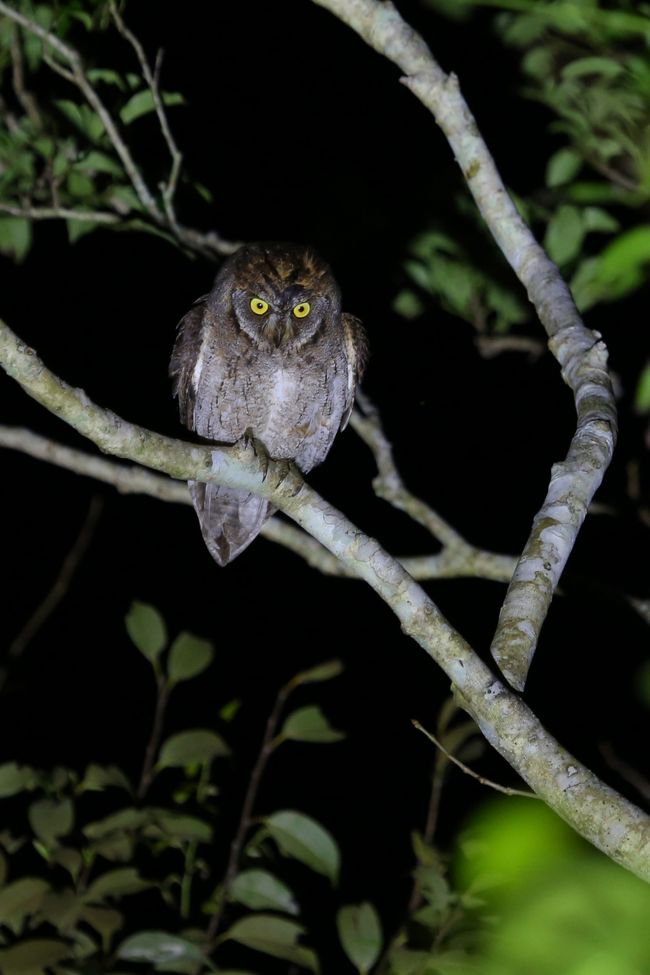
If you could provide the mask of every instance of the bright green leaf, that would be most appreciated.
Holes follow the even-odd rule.
[[[144,115],[153,111],[155,107],[152,92],[148,89],[144,89],[133,95],[123,107],[120,111],[120,117],[124,125],[127,125]],[[167,107],[184,103],[184,97],[179,93],[163,93],[161,97],[163,102]]]
[[[584,238],[585,230],[580,212],[576,207],[569,205],[561,205],[554,214],[548,224],[544,241],[544,245],[551,259],[561,266],[578,255]]]
[[[587,232],[599,232],[610,233],[618,231],[621,225],[617,219],[601,207],[591,206],[586,206],[582,212],[583,223]]]
[[[375,908],[372,904],[366,902],[359,905],[352,905],[341,908],[337,915],[337,929],[342,946],[348,958],[359,972],[365,975],[378,959],[382,948],[383,939],[380,921]]]
[[[222,937],[232,940],[269,955],[286,960],[315,972],[319,970],[318,961],[313,951],[298,944],[298,938],[304,931],[302,926],[293,921],[269,915],[260,914],[247,916],[234,923]]]
[[[140,877],[138,870],[132,867],[125,867],[106,872],[91,883],[86,894],[86,899],[91,902],[100,902],[106,897],[120,897],[136,893],[149,888],[151,884]]]
[[[205,963],[205,957],[199,945],[184,938],[172,935],[162,931],[144,931],[127,938],[119,947],[117,951],[117,957],[128,961],[155,964],[177,961],[188,960]]]
[[[636,388],[634,398],[634,405],[637,412],[644,414],[650,412],[650,363],[647,363],[641,373]]]
[[[21,262],[28,252],[32,241],[32,230],[30,221],[24,218],[3,216],[0,219],[0,253],[10,256],[18,262]]]
[[[106,153],[96,150],[92,150],[73,164],[75,169],[83,172],[102,173],[123,177],[124,172],[123,169],[117,160]]]
[[[134,600],[125,618],[127,631],[133,642],[143,655],[151,661],[155,662],[167,643],[167,635],[165,623],[160,613],[153,606]]]
[[[211,663],[213,658],[213,648],[211,642],[198,637],[184,630],[175,639],[170,649],[167,670],[169,678],[177,682],[191,679],[204,672]]]
[[[593,56],[579,58],[567,64],[562,68],[561,75],[564,80],[582,77],[586,75],[599,75],[609,77],[614,77],[621,74],[625,69],[616,59],[612,58]]]
[[[238,875],[230,886],[229,898],[242,904],[254,910],[278,910],[294,915],[298,914],[299,908],[292,891],[282,882],[267,871],[259,869],[248,869]]]
[[[338,848],[333,838],[319,823],[302,813],[290,810],[283,810],[266,817],[262,821],[284,855],[298,860],[315,871],[329,878],[333,884],[337,882],[340,863],[340,856]]]
[[[210,762],[215,758],[230,755],[230,750],[224,740],[216,732],[206,729],[195,729],[178,733],[167,739],[162,745],[156,768],[160,770],[169,767],[187,767],[192,765]]]
[[[556,187],[570,182],[576,175],[579,171],[583,163],[582,157],[574,148],[566,147],[561,149],[552,155],[547,164],[546,173],[546,185],[549,187]]]
[[[280,733],[281,737],[295,741],[325,743],[340,741],[345,737],[343,733],[332,728],[318,706],[306,706],[293,712],[288,716]]]
[[[15,762],[9,762],[0,765],[0,798],[4,798],[15,795],[23,791],[28,791],[34,789],[36,785],[36,775],[33,769],[27,766],[20,766]]]
[[[87,71],[88,78],[93,82],[101,82],[117,86],[119,89],[124,90],[125,86],[123,79],[121,77],[115,70],[94,68]]]
[[[413,291],[409,289],[403,289],[396,295],[392,306],[394,311],[401,316],[408,320],[412,320],[420,316],[424,311],[425,307],[420,297]]]
[[[43,840],[46,845],[51,845],[57,837],[65,835],[74,827],[74,808],[71,800],[67,798],[60,800],[53,798],[43,798],[31,804],[28,811],[29,822],[35,834]]]
[[[25,973],[25,975],[34,975],[70,956],[72,952],[71,946],[62,941],[44,938],[24,940],[8,948],[0,950],[0,969],[4,975],[14,975],[14,973]]]

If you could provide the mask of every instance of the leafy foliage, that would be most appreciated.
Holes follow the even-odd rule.
[[[252,838],[227,887],[213,875],[218,761],[230,756],[230,748],[215,729],[186,729],[163,739],[163,730],[155,720],[141,779],[136,787],[118,767],[92,764],[82,774],[60,767],[48,773],[10,763],[0,766],[0,793],[6,800],[26,807],[25,828],[20,835],[0,832],[0,962],[3,972],[42,971],[65,962],[65,972],[80,972],[106,964],[113,953],[123,964],[147,965],[149,970],[184,972],[215,968],[210,954],[229,941],[315,972],[320,967],[315,952],[301,942],[305,928],[294,919],[300,912],[300,900],[281,876],[281,866],[266,844],[270,837],[284,856],[302,864],[305,870],[336,881],[341,857],[335,840],[322,825],[298,810],[279,810],[259,820],[262,828]],[[126,630],[135,647],[151,665],[158,693],[157,716],[163,714],[166,701],[178,683],[197,679],[213,661],[212,644],[185,631],[170,641],[165,620],[155,607],[135,601],[125,619]],[[293,712],[269,746],[271,753],[290,741],[337,741],[342,736],[332,730],[319,708],[308,706]],[[286,698],[300,686],[332,679],[342,671],[337,661],[295,675],[285,693]],[[208,933],[210,920],[225,898],[229,925],[221,934]],[[168,930],[152,929],[141,924],[150,909],[173,919]],[[154,779],[163,803],[151,804],[146,798]],[[250,830],[253,822],[246,820],[242,828]]]

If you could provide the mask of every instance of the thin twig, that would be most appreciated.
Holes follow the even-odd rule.
[[[69,219],[84,222],[89,222],[103,224],[115,224],[121,222],[122,218],[116,214],[102,211],[91,211],[60,207],[21,207],[0,202],[0,212],[14,216],[26,218],[32,220]]]
[[[164,718],[172,687],[166,675],[162,673],[157,673],[157,691],[156,704],[151,734],[146,748],[142,771],[136,794],[138,799],[144,798],[151,784],[154,774],[154,765],[163,732]]]
[[[72,580],[88,549],[103,507],[103,500],[98,496],[94,496],[91,500],[87,513],[79,533],[72,547],[64,559],[53,585],[45,597],[10,644],[7,653],[7,661],[14,661],[21,656],[29,644],[67,594]],[[8,665],[0,666],[0,692],[5,685],[8,674]]]
[[[134,49],[144,77],[150,89],[162,134],[169,151],[172,161],[170,173],[166,182],[162,184],[162,193],[166,214],[171,228],[178,233],[178,226],[174,209],[173,200],[180,173],[182,162],[182,155],[178,148],[170,128],[163,101],[160,94],[158,81],[162,56],[162,52],[158,52],[153,73],[142,44],[125,23],[114,0],[110,0],[110,11],[119,33],[123,36]]]
[[[23,54],[18,33],[18,29],[14,26],[11,36],[10,49],[12,65],[12,83],[15,94],[20,104],[33,124],[40,129],[42,125],[42,119],[35,96],[26,88],[24,76],[24,67]]]
[[[447,750],[433,734],[427,730],[416,720],[412,719],[413,726],[427,737],[446,757],[450,761],[458,767],[466,774],[470,776],[480,783],[499,792],[509,796],[522,796],[528,798],[538,799],[540,798],[536,793],[528,791],[515,789],[510,787],[503,786],[476,773]]]
[[[267,763],[274,749],[274,742],[277,726],[283,709],[288,697],[297,684],[292,680],[282,687],[278,693],[273,707],[268,717],[260,750],[249,780],[236,833],[231,845],[228,862],[217,906],[206,931],[206,940],[211,943],[217,935],[226,906],[229,891],[238,869],[242,848],[246,835],[252,824],[252,813],[263,773]]]
[[[488,563],[497,570],[501,578],[507,575],[508,582],[515,565],[512,557],[479,549],[467,542],[458,531],[454,528],[432,508],[406,488],[394,460],[391,445],[384,431],[378,409],[366,395],[359,391],[356,398],[361,410],[353,410],[350,422],[355,431],[373,452],[379,475],[373,480],[373,487],[377,495],[411,517],[443,545],[443,550],[438,557],[440,562],[447,565],[455,572],[463,565],[472,573],[483,574],[482,568]]]

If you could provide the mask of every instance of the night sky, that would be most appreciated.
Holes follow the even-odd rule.
[[[190,1],[126,6],[128,22],[150,52],[164,47],[163,86],[184,93],[187,105],[170,113],[189,175],[209,187],[215,202],[207,204],[185,184],[176,201],[183,222],[237,240],[292,240],[312,244],[329,260],[343,289],[343,306],[366,324],[372,352],[364,387],[380,409],[406,483],[474,543],[510,554],[520,550],[546,489],[551,464],[565,456],[573,429],[573,401],[549,352],[531,364],[521,352],[481,359],[470,327],[431,304],[422,318],[406,322],[391,307],[406,278],[402,266],[410,239],[435,219],[452,219],[451,196],[460,189],[460,173],[432,118],[398,80],[400,73],[327,12],[304,0],[208,4]],[[348,732],[347,742],[328,746],[291,744],[274,758],[260,796],[260,810],[292,806],[317,817],[341,839],[344,889],[348,900],[372,895],[381,908],[396,912],[409,880],[409,830],[422,827],[433,748],[411,728],[411,717],[432,728],[450,682],[421,649],[404,637],[388,608],[363,583],[322,577],[291,553],[261,538],[225,570],[215,566],[204,546],[193,510],[138,496],[122,497],[113,489],[21,455],[4,452],[4,638],[11,640],[51,586],[95,495],[104,506],[88,553],[64,600],[12,669],[0,713],[0,760],[18,759],[38,766],[118,763],[137,778],[155,699],[150,669],[125,636],[123,617],[134,597],[158,606],[173,633],[187,628],[214,641],[217,662],[203,678],[178,689],[171,703],[168,730],[218,725],[217,710],[234,697],[244,702],[234,723],[223,731],[236,757],[221,773],[224,794],[240,796],[277,689],[295,672],[336,656],[346,664],[343,677],[297,694],[295,704],[319,703],[334,726]],[[36,227],[34,249],[21,266],[0,260],[1,315],[56,373],[126,419],[167,435],[183,437],[166,371],[177,323],[194,299],[210,290],[216,266],[191,258],[151,234],[95,232],[68,248],[65,227],[50,222]],[[542,721],[570,750],[637,802],[639,797],[602,760],[603,742],[643,771],[643,708],[632,687],[647,648],[647,629],[620,597],[621,590],[641,596],[638,566],[647,556],[648,535],[626,494],[626,467],[640,447],[640,423],[629,407],[639,361],[630,338],[640,306],[631,298],[612,321],[605,306],[586,321],[603,332],[621,388],[622,433],[617,456],[598,498],[614,512],[588,518],[543,633],[525,696]],[[425,35],[445,70],[454,70],[507,183],[523,195],[542,183],[546,158],[561,143],[547,132],[549,112],[518,97],[517,57],[500,46],[481,17],[468,26],[440,19],[418,3],[400,3],[400,9]],[[435,551],[425,531],[372,495],[373,457],[350,429],[308,482],[395,555]],[[425,589],[485,660],[505,587],[479,579],[426,582]],[[29,428],[85,450],[82,439],[5,379],[0,384],[3,421]],[[487,797],[478,784],[454,772],[443,804],[440,841],[448,844],[466,815]],[[132,127],[133,149],[153,184],[166,174],[167,155],[152,117]],[[110,34],[94,39],[87,55],[97,65],[133,69],[130,52]],[[474,765],[483,773],[513,786],[517,776],[488,749]],[[507,267],[489,252],[496,273],[507,276]],[[226,816],[235,818],[240,800],[232,798]],[[526,334],[540,337],[542,328],[531,321]],[[72,37],[80,46],[88,43],[81,29]]]

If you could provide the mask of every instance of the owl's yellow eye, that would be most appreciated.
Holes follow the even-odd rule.
[[[311,307],[309,302],[301,302],[293,308],[293,315],[297,318],[302,319],[309,315]]]
[[[258,297],[253,297],[250,302],[250,307],[253,313],[259,316],[265,315],[269,309],[269,304],[265,301]]]

